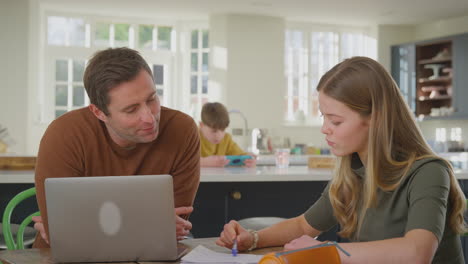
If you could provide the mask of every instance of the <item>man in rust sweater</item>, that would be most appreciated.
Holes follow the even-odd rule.
[[[48,247],[48,231],[44,184],[46,178],[55,177],[102,176],[168,174],[173,176],[177,235],[179,239],[189,233],[192,224],[183,218],[193,211],[192,205],[199,184],[200,172],[200,145],[197,126],[191,117],[178,111],[161,106],[157,95],[151,70],[139,53],[127,48],[115,48],[97,52],[89,62],[84,75],[84,85],[91,102],[89,106],[66,113],[52,122],[41,140],[36,167],[35,182],[37,190],[37,200],[42,217],[35,217],[35,228],[40,231],[35,242],[34,247]]]

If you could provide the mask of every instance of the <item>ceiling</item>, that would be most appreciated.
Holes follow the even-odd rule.
[[[164,18],[199,19],[206,19],[211,14],[227,13],[244,14],[253,14],[284,17],[287,21],[303,21],[319,23],[359,25],[394,24],[418,24],[443,19],[468,15],[468,0],[38,0],[46,6],[51,6],[65,11],[90,12],[106,15],[152,17],[156,16]]]

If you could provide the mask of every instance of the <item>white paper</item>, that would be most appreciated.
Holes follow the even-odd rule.
[[[262,257],[262,255],[242,254],[237,254],[237,256],[232,256],[232,254],[223,253],[219,253],[211,250],[201,245],[200,245],[191,251],[181,259],[181,263],[208,263],[239,264],[243,264],[258,263]]]

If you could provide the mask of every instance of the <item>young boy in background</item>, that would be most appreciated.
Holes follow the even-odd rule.
[[[200,163],[202,167],[223,167],[229,163],[229,160],[224,156],[251,155],[241,149],[232,139],[231,135],[224,130],[228,127],[230,121],[228,112],[225,106],[217,102],[212,103],[207,103],[203,105],[201,114],[200,131],[201,158]],[[253,158],[244,160],[245,167],[254,167],[257,161]]]

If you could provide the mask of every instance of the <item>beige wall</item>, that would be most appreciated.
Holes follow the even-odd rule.
[[[377,28],[377,38],[378,48],[377,46],[378,55],[377,59],[386,69],[390,71],[391,63],[391,55],[390,46],[411,41],[414,39],[414,26],[408,25],[378,25]]]
[[[19,153],[26,153],[28,114],[28,76],[29,14],[29,0],[16,1],[6,0],[0,0],[0,30],[2,37],[0,43],[0,56],[4,62],[0,64],[0,79],[2,82],[0,88],[0,123],[8,128],[11,136],[17,143],[8,151]]]
[[[282,18],[263,16],[228,14],[210,16],[210,46],[212,50],[225,50],[219,53],[214,52],[211,59],[210,76],[211,81],[223,89],[223,101],[229,109],[238,109],[247,117],[249,128],[259,127],[260,128],[277,129],[281,127],[283,117],[285,85],[284,66],[283,58],[285,22]],[[243,128],[243,123],[239,116],[232,115],[231,128]],[[245,149],[247,144],[240,138],[235,138]],[[222,66],[216,65],[215,61],[224,61],[225,70]]]
[[[414,39],[419,40],[429,39],[457,34],[464,33],[468,32],[468,15],[459,17],[446,19],[418,25],[415,28],[415,34]]]

